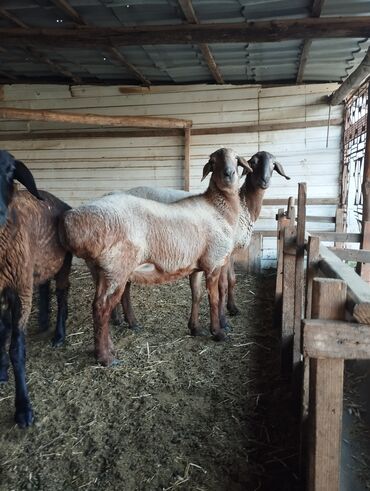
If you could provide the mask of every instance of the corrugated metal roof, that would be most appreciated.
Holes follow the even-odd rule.
[[[53,63],[67,69],[85,83],[103,81],[125,84],[138,83],[138,78],[132,69],[103,49],[60,48],[36,47],[43,59],[19,47],[8,47],[2,52],[0,39],[0,82],[34,80],[40,82],[54,80],[69,83],[68,79]],[[292,41],[261,43],[210,44],[209,49],[225,83],[250,83],[295,82],[304,41]],[[118,51],[141,75],[154,84],[214,83],[215,80],[198,44],[176,45],[121,46]],[[176,25],[186,23],[186,17],[177,0],[69,0],[69,4],[78,14],[85,24],[98,27],[121,27],[151,25]],[[311,15],[312,0],[193,0],[192,4],[199,23],[226,23],[291,18],[305,18]],[[369,44],[367,39],[344,38],[340,39],[314,39],[309,50],[303,80],[308,82],[341,81],[356,67],[363,57]],[[48,0],[4,0],[1,5],[13,18],[0,17],[0,28],[17,27],[17,20],[29,27],[76,28],[76,24],[72,17]],[[366,0],[325,0],[320,16],[337,16],[370,15],[370,2]]]

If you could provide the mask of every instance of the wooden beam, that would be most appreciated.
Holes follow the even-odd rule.
[[[157,128],[189,128],[192,123],[190,120],[185,120],[173,118],[138,116],[108,116],[96,114],[83,114],[42,110],[38,110],[11,108],[0,108],[0,119],[20,120],[47,121],[76,124],[85,124],[103,126],[123,126],[134,127]]]
[[[296,83],[302,83],[307,62],[308,58],[309,51],[311,47],[312,43],[312,39],[306,39],[303,43],[300,59],[299,66],[297,74]],[[323,5],[325,0],[313,0],[311,11],[311,16],[316,18],[320,17]]]
[[[211,73],[216,81],[221,84],[225,83],[219,69],[216,63],[209,47],[207,43],[203,43],[198,45]],[[188,22],[194,24],[199,24],[199,21],[195,13],[191,0],[177,0],[185,17]]]
[[[190,24],[179,25],[143,26],[110,28],[104,27],[85,27],[81,29],[55,28],[0,28],[0,34],[1,46],[14,46],[14,41],[36,44],[45,46],[78,47],[173,44],[225,43],[272,42],[287,40],[304,39],[349,38],[370,37],[370,16],[365,16],[343,17],[307,18],[261,21],[254,21],[242,23]]]
[[[110,57],[118,64],[124,66],[128,70],[145,86],[150,86],[150,83],[138,69],[125,58],[123,54],[119,52],[116,48],[112,47],[108,47],[106,50]],[[87,26],[88,25],[75,9],[70,4],[67,0],[52,0],[55,5],[61,10],[69,16],[75,22],[79,25]]]
[[[190,158],[191,136],[191,132],[190,128],[185,128],[184,141],[184,188],[185,192],[190,190]]]
[[[14,23],[21,28],[26,29],[28,29],[28,26],[24,23],[19,18],[12,14],[7,10],[3,8],[0,8],[0,16],[6,18]]]
[[[151,83],[133,64],[131,64],[117,48],[111,47],[112,48],[107,48],[107,52],[111,58],[112,58],[117,62],[128,70],[141,82],[143,86],[150,87]]]
[[[75,75],[71,72],[58,63],[49,59],[47,56],[31,47],[23,49],[25,52],[34,59],[42,63],[46,64],[50,67],[52,71],[59,73],[70,79],[77,84],[81,84],[82,82],[81,78]]]
[[[370,248],[370,82],[368,86],[367,113],[367,127],[365,147],[365,151],[362,186],[363,202],[362,225],[362,233],[361,248],[366,249]],[[360,273],[362,278],[370,284],[370,265],[360,264]],[[370,57],[369,59],[369,69],[370,67]],[[367,53],[370,53],[369,49]]]
[[[364,263],[370,263],[370,250],[356,249],[351,249],[339,247],[329,247],[328,249],[333,252],[342,260],[348,261],[352,261]]]
[[[178,129],[170,129],[165,132],[159,129],[158,130],[134,131],[114,131],[110,130],[106,131],[90,131],[52,132],[40,132],[36,131],[27,133],[14,132],[14,133],[0,134],[0,141],[44,139],[61,139],[90,138],[123,138],[167,136],[182,136],[183,133]],[[287,123],[278,125],[264,124],[245,126],[231,126],[212,128],[198,128],[192,129],[192,135],[230,134],[239,133],[249,133],[269,131],[275,131],[290,129],[297,129],[311,127],[326,126],[328,122],[322,121],[311,121],[303,123]],[[308,204],[337,204],[338,200],[333,198],[308,199]],[[272,204],[286,204],[286,199],[279,200],[270,200]],[[342,120],[332,120],[331,125],[335,124],[340,125]],[[275,130],[271,128],[276,126]],[[265,202],[268,204],[269,200]]]
[[[366,324],[370,324],[370,287],[354,270],[344,263],[331,251],[322,245],[320,247],[320,257],[319,266],[321,271],[328,277],[340,279],[346,283],[348,287],[347,292],[347,308],[358,322]]]
[[[304,279],[305,230],[306,218],[306,211],[307,189],[306,183],[299,183],[298,187],[297,222],[296,251],[295,280],[294,323],[294,335],[293,358],[292,360],[294,372],[297,371],[301,360],[301,321],[303,317]],[[297,373],[295,373],[296,388],[298,388],[298,378]]]
[[[329,242],[342,242],[359,243],[361,240],[361,234],[357,233],[340,233],[329,231],[331,232],[323,231],[309,231],[309,234],[319,236],[322,241]]]
[[[77,24],[82,25],[86,25],[85,21],[83,19],[73,7],[65,0],[52,0],[56,7],[63,11],[66,15],[74,20]]]
[[[332,358],[355,359],[370,359],[370,326],[354,323],[340,321],[320,320],[314,320],[304,320],[304,351],[307,356],[317,358]]]
[[[346,98],[359,87],[366,79],[370,74],[370,47],[369,47],[362,61],[358,66],[341,85],[329,98],[330,104],[334,106],[343,103]]]
[[[343,394],[343,385],[344,363],[343,359],[328,359],[310,358],[309,384],[310,386],[309,401],[309,462],[308,485],[309,491],[339,491],[342,418]],[[346,285],[343,281],[324,278],[318,278],[313,281],[312,304],[312,317],[318,319],[343,320],[345,315]]]

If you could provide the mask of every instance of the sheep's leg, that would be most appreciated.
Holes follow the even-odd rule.
[[[194,272],[189,276],[192,298],[191,314],[190,318],[188,322],[188,326],[190,330],[191,335],[195,336],[203,334],[199,322],[199,310],[201,299],[201,286],[202,272]]]
[[[109,328],[109,322],[113,308],[117,305],[123,293],[127,278],[121,285],[117,286],[112,294],[106,294],[110,286],[101,270],[98,275],[96,286],[96,291],[93,306],[94,332],[95,352],[96,360],[104,366],[111,366],[118,363],[115,359],[113,353],[114,348],[113,343],[110,337]]]
[[[236,278],[234,266],[234,262],[233,258],[230,258],[230,261],[228,269],[228,288],[227,305],[227,309],[230,315],[233,316],[237,315],[241,312],[240,311],[236,305],[235,300],[234,293],[234,289],[236,282]]]
[[[9,351],[14,373],[16,393],[15,400],[15,421],[21,429],[30,426],[33,422],[33,412],[28,393],[28,389],[26,379],[26,372],[25,368],[26,354],[24,327],[27,324],[21,320],[28,319],[32,298],[32,294],[29,298],[24,298],[25,305],[22,304],[18,295],[12,292],[9,296],[11,312],[11,339]]]
[[[211,332],[215,340],[220,341],[225,340],[226,338],[225,332],[221,329],[219,315],[219,290],[218,288],[219,278],[221,270],[217,269],[211,273],[206,275],[206,285],[207,287],[210,306],[211,328]]]
[[[135,331],[138,331],[142,330],[142,327],[137,320],[134,311],[132,307],[130,292],[131,286],[131,282],[127,282],[123,295],[121,299],[122,308],[125,316],[125,320],[128,322],[129,328]]]
[[[8,380],[9,356],[7,352],[7,343],[11,330],[11,326],[9,317],[7,312],[4,312],[0,321],[0,383],[6,383]]]
[[[219,287],[219,311],[220,327],[226,332],[230,332],[231,328],[227,320],[225,310],[226,301],[228,290],[228,265],[225,265],[221,270],[218,287]]]
[[[55,276],[56,284],[57,310],[57,317],[55,333],[52,342],[53,347],[58,347],[64,344],[66,332],[66,321],[68,317],[68,295],[70,286],[69,277],[72,260],[72,254],[67,253],[64,260],[63,266]]]
[[[112,310],[111,319],[113,325],[117,326],[121,326],[122,322],[122,316],[120,311],[119,304]]]
[[[39,285],[39,294],[38,309],[39,331],[47,331],[49,328],[50,303],[50,281],[47,281],[43,284]]]

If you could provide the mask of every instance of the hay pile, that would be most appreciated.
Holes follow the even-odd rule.
[[[138,317],[145,328],[141,334],[133,334],[124,327],[112,327],[113,338],[123,365],[106,370],[96,364],[92,355],[92,331],[91,304],[93,289],[89,275],[83,268],[73,272],[67,345],[59,350],[53,350],[49,342],[50,334],[46,337],[37,333],[35,311],[32,317],[28,339],[28,376],[31,395],[37,420],[34,427],[22,432],[13,425],[13,377],[6,386],[0,387],[0,490],[33,490],[169,490],[173,489],[223,491],[299,489],[294,470],[297,451],[295,447],[296,430],[289,410],[291,406],[286,386],[279,376],[278,337],[271,324],[274,284],[274,277],[238,275],[237,300],[243,314],[232,319],[233,330],[228,343],[215,343],[208,337],[190,338],[187,331],[187,318],[190,308],[190,293],[187,281],[150,288],[133,288],[133,301]],[[208,306],[205,294],[201,312],[202,324],[208,327]]]

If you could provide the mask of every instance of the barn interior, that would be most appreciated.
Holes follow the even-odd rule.
[[[0,146],[28,165],[38,185],[75,208],[107,193],[145,186],[204,192],[209,180],[201,181],[203,168],[212,151],[229,146],[248,159],[261,150],[276,155],[290,181],[274,172],[247,250],[237,252],[237,302],[240,314],[230,319],[229,343],[214,343],[209,335],[197,339],[188,335],[187,316],[192,301],[186,279],[172,285],[133,288],[133,300],[144,330],[133,334],[124,322],[110,328],[123,364],[107,370],[94,362],[91,305],[95,288],[84,262],[74,261],[65,347],[52,349],[49,335],[37,330],[37,289],[27,335],[27,374],[35,412],[35,426],[21,432],[13,422],[14,380],[0,387],[0,488],[9,489],[246,490],[370,489],[368,398],[370,343],[370,140],[369,136],[370,4],[361,0],[75,0],[3,0],[0,7]],[[201,325],[208,328],[208,309],[205,294],[201,306]],[[54,323],[57,309],[54,299],[50,310]]]

